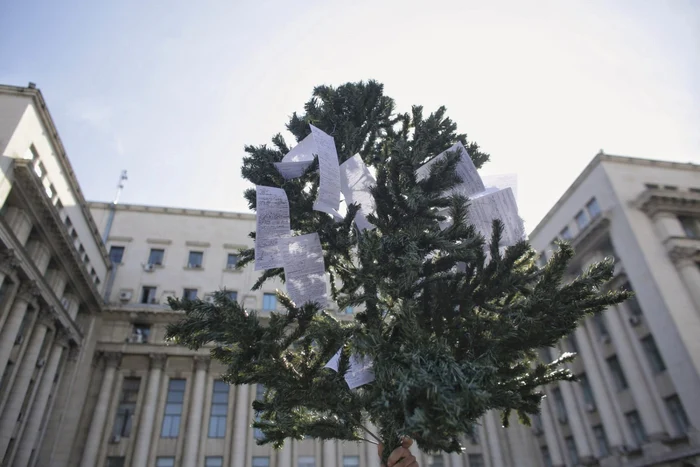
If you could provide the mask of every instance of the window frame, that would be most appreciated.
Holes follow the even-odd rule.
[[[586,210],[582,209],[573,217],[579,230],[582,231],[589,225],[591,220]]]
[[[585,207],[587,212],[589,216],[589,222],[599,217],[602,213],[600,206],[596,198],[592,197],[586,204]],[[591,210],[591,206],[594,206],[595,208]]]
[[[183,299],[192,300],[196,300],[198,297],[198,289],[196,288],[183,288],[183,292],[182,297]],[[193,292],[194,297],[191,297],[191,296]]]
[[[225,268],[225,269],[229,271],[233,271],[237,270],[237,264],[241,256],[237,253],[227,253]],[[233,257],[235,257],[235,260],[232,264],[231,259]]]
[[[619,392],[625,390],[629,389],[629,384],[625,374],[622,366],[616,354],[606,358],[606,362],[608,369],[612,375],[616,390]]]
[[[189,269],[203,269],[204,250],[188,250],[187,267]],[[199,255],[199,262],[192,262],[193,255]]]
[[[641,418],[637,410],[632,410],[624,414],[627,423],[632,433],[636,443],[640,446],[644,444],[648,441],[648,434]]]
[[[592,431],[597,445],[598,451],[599,456],[604,458],[610,456],[610,446],[607,438],[607,434],[602,423],[592,427]]]
[[[680,398],[677,394],[664,398],[664,402],[676,429],[680,433],[684,435],[687,434],[691,427],[691,425],[684,407]]]
[[[148,257],[147,264],[151,266],[163,266],[164,264],[165,250],[164,248],[150,248]],[[158,261],[154,261],[154,257],[153,257],[155,252],[160,252],[160,260]]]
[[[262,311],[276,311],[278,306],[278,302],[277,297],[275,293],[263,293]],[[274,300],[274,308],[268,308],[266,302],[268,298],[270,298]]]
[[[222,439],[226,437],[228,414],[230,391],[230,386],[220,379],[214,379],[212,387],[212,397],[210,407],[210,414],[207,437],[211,439]],[[216,395],[226,393],[225,402],[216,402]],[[214,413],[217,411],[216,407],[220,407],[224,406],[223,414]],[[224,391],[220,389],[225,386],[226,390]]]
[[[164,438],[175,439],[179,438],[184,406],[184,402],[187,389],[187,379],[183,378],[170,378],[168,382],[165,405],[163,412],[163,416],[160,433],[160,438]],[[169,406],[179,406],[178,413],[168,413]],[[176,383],[182,383],[182,389],[171,387]],[[176,394],[180,394],[178,402]],[[166,435],[166,421],[168,430]]]
[[[658,347],[652,334],[651,333],[639,340],[641,344],[647,359],[649,366],[654,374],[660,374],[666,371],[667,367]]]
[[[149,305],[153,304],[157,304],[157,286],[143,285],[141,288],[141,295],[139,303],[141,304],[145,304]],[[146,289],[150,289],[148,290],[153,292],[151,293],[148,294],[148,298],[146,298]]]
[[[124,255],[125,251],[125,246],[119,245],[110,245],[109,257],[112,264],[123,264]],[[121,252],[119,255],[119,260],[115,261],[113,257],[113,252],[114,254],[115,250],[120,250]]]

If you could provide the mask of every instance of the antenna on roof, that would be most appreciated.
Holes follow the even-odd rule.
[[[122,170],[117,187],[117,191],[113,202],[113,205],[117,205],[122,191],[124,187],[124,184],[128,179],[126,170]]]

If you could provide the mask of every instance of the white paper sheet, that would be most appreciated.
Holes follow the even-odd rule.
[[[290,236],[290,219],[288,199],[283,189],[263,186],[256,186],[256,212],[255,270],[263,270],[284,266],[279,250],[278,239]]]
[[[457,175],[461,178],[462,182],[450,190],[449,194],[457,193],[469,197],[477,193],[484,191],[485,187],[466,149],[460,141],[450,148],[436,156],[418,169],[416,174],[419,181],[429,176],[430,172],[430,167],[436,162],[445,157],[447,152],[452,152],[459,149],[461,153],[461,158],[456,168]]]
[[[283,177],[286,180],[297,178],[303,175],[307,168],[312,164],[313,160],[309,161],[298,161],[284,162],[274,163],[274,164],[278,171]]]
[[[313,162],[314,156],[317,152],[313,134],[309,134],[283,157],[282,161],[274,164],[282,176],[287,180],[300,177],[311,164]]]
[[[517,174],[492,174],[490,175],[482,175],[481,177],[484,184],[486,188],[493,187],[500,189],[511,188],[517,203],[518,195],[518,191]]]
[[[349,363],[349,367],[344,377],[344,378],[350,389],[354,389],[356,388],[374,381],[375,377],[372,367],[373,363],[369,357],[359,357],[355,355],[351,355]],[[342,348],[341,348],[324,367],[329,368],[337,372],[339,367],[340,359]]]
[[[289,296],[297,306],[301,306],[308,302],[314,302],[323,308],[327,303],[327,286],[322,247],[317,233],[279,239],[279,246],[284,266],[287,292]]]
[[[482,234],[488,242],[492,234],[492,224],[494,219],[500,219],[504,225],[504,230],[500,246],[510,246],[525,238],[525,232],[522,220],[519,216],[515,199],[512,189],[507,188],[503,190],[488,191],[483,194],[473,197],[470,201],[469,214],[469,222],[474,225],[478,232]]]
[[[310,124],[319,160],[320,181],[317,199],[314,204],[313,209],[333,215],[336,219],[342,219],[343,217],[338,211],[340,203],[340,175],[338,157],[334,141],[332,137]]]
[[[360,208],[355,217],[355,222],[359,230],[373,229],[375,226],[368,222],[366,216],[375,211],[375,204],[374,199],[370,191],[372,187],[376,185],[376,181],[362,160],[360,154],[355,155],[340,165],[340,179],[341,189],[347,205],[354,203],[360,204]]]

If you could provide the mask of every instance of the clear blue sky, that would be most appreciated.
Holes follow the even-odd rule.
[[[300,110],[314,86],[373,78],[381,81],[402,111],[417,103],[431,110],[444,103],[460,128],[493,156],[484,173],[516,172],[519,178],[519,205],[530,231],[598,151],[602,148],[606,153],[700,163],[700,2],[692,0],[568,1],[302,1],[201,1],[135,2],[5,1],[0,8],[0,83],[22,85],[35,81],[43,92],[87,199],[111,201],[120,171],[127,168],[129,176],[122,202],[239,211],[246,211],[240,167],[244,144],[261,144],[282,129],[292,111]]]

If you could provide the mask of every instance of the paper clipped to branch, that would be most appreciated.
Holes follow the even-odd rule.
[[[518,189],[517,174],[498,174],[482,175],[481,177],[484,184],[486,188],[494,187],[498,189],[502,189],[511,188],[513,192],[514,196],[517,202],[518,196]]]
[[[372,229],[376,227],[367,221],[367,215],[374,212],[375,208],[375,202],[370,190],[376,185],[376,181],[362,160],[360,154],[355,155],[340,165],[340,174],[341,190],[347,205],[354,203],[360,204],[360,208],[355,217],[355,222],[359,230]]]
[[[256,186],[256,212],[255,270],[261,270],[282,267],[283,263],[278,244],[278,239],[291,236],[289,205],[285,191],[280,188],[261,186]]]
[[[469,222],[473,224],[477,231],[481,234],[488,240],[492,234],[492,230],[493,220],[498,219],[503,222],[504,228],[501,241],[500,246],[511,246],[525,238],[525,231],[523,222],[518,213],[517,204],[511,187],[500,190],[490,189],[470,199],[469,214]]]
[[[437,162],[445,158],[448,152],[460,151],[461,156],[456,168],[456,172],[462,182],[450,190],[447,194],[461,194],[467,197],[470,197],[485,190],[484,184],[473,162],[466,149],[460,141],[445,151],[444,151],[419,168],[416,172],[418,181],[428,177],[430,173],[430,167]]]
[[[327,293],[326,274],[322,247],[317,233],[313,233],[294,237],[283,238],[279,239],[279,247],[283,261],[285,274],[287,293],[298,308],[308,302],[316,303],[321,307],[326,306],[328,298]]]
[[[375,377],[372,367],[373,361],[368,357],[362,357],[355,355],[350,355],[349,367],[344,377],[344,378],[350,389],[354,389],[356,388],[374,381]],[[325,366],[325,368],[329,368],[337,372],[339,367],[340,359],[342,348],[338,350],[338,351]]]

